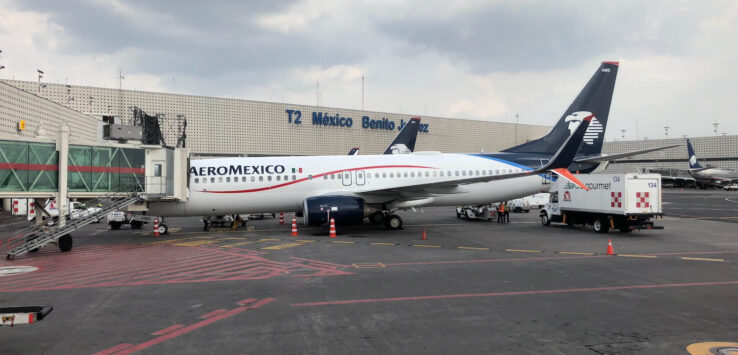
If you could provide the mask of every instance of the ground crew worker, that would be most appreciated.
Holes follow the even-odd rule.
[[[510,209],[509,202],[506,202],[504,205],[504,214],[506,222],[508,223],[510,222],[509,217],[510,213]]]
[[[209,231],[209,222],[207,217],[204,217],[202,220],[204,224],[203,229],[203,231]]]
[[[500,202],[500,203],[497,208],[497,214],[498,220],[497,218],[497,223],[504,223],[504,212],[505,208],[504,206],[504,202]]]

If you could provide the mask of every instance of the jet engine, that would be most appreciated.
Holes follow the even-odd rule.
[[[375,209],[366,206],[363,199],[355,197],[339,196],[320,196],[308,198],[304,201],[304,224],[312,226],[321,226],[329,223],[329,218],[334,218],[337,225],[346,225],[361,224],[365,216]]]

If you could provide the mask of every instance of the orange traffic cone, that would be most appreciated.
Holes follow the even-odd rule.
[[[331,218],[330,221],[330,232],[329,237],[331,238],[335,238],[337,237],[336,232],[335,222],[334,218]]]
[[[158,237],[160,236],[159,229],[159,223],[158,218],[157,216],[154,220],[153,225],[153,235],[154,237]]]
[[[608,246],[606,251],[606,255],[615,255],[613,248],[612,242],[610,238],[608,241]]]
[[[423,230],[421,240],[427,240],[426,230],[424,228]]]
[[[293,217],[292,224],[292,232],[291,236],[296,237],[298,236],[297,226],[297,222],[295,217]]]
[[[284,213],[282,212],[280,212],[279,223],[281,225],[285,224],[284,223]]]

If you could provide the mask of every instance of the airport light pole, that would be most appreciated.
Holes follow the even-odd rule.
[[[42,70],[38,69],[37,68],[38,76],[38,88],[37,90],[40,94],[41,84],[41,80],[43,76],[44,72]]]

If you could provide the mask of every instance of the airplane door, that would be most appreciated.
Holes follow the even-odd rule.
[[[350,186],[352,183],[352,176],[351,172],[347,171],[345,171],[341,173],[342,178],[342,182],[344,186]]]
[[[355,173],[355,177],[356,185],[360,185],[358,186],[364,185],[366,181],[365,172],[363,171],[356,171]]]

